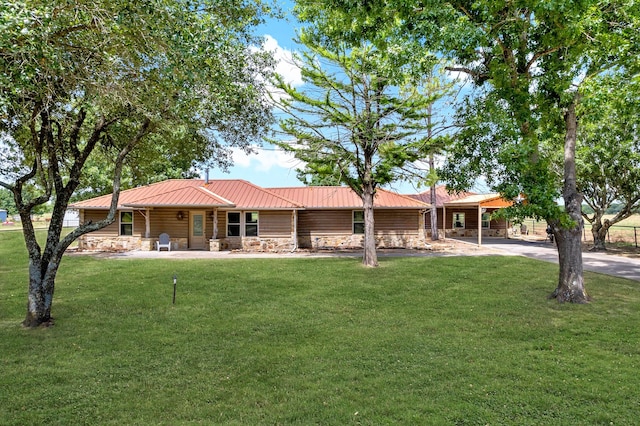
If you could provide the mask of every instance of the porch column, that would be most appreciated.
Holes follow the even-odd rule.
[[[482,237],[481,233],[482,231],[482,212],[481,205],[479,202],[478,207],[478,247],[482,246],[481,245]]]
[[[442,221],[443,219],[443,242],[446,238],[446,208],[443,203],[442,212],[443,210],[443,216]],[[438,232],[437,228],[436,231]]]
[[[144,218],[145,216],[145,238],[150,238],[150,209],[146,208],[148,209],[145,209]]]
[[[297,249],[298,245],[297,230],[297,221],[298,219],[297,210],[294,209],[292,212],[292,232],[293,250]]]
[[[213,211],[213,232],[212,239],[217,239],[218,229],[218,208],[214,208]]]

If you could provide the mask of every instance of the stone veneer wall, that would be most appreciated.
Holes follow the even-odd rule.
[[[88,234],[81,237],[78,242],[78,246],[80,250],[93,251],[129,251],[136,250],[147,251],[156,250],[155,243],[158,238],[142,238],[138,236],[116,236],[112,237],[98,236],[92,236]],[[188,250],[188,238],[171,238],[172,250]]]
[[[80,250],[97,251],[122,251],[139,250],[146,251],[155,250],[155,238],[143,238],[135,236],[99,237],[93,237],[85,234],[79,241]],[[281,252],[293,250],[294,246],[291,238],[230,237],[216,239],[214,246],[219,245],[219,250],[241,250],[249,252]],[[338,249],[359,248],[363,247],[364,236],[349,234],[315,237],[303,237],[299,237],[299,247],[311,249]],[[423,248],[428,243],[423,235],[397,235],[386,234],[376,236],[376,247],[381,248]],[[188,238],[171,238],[172,250],[188,250]]]
[[[81,237],[78,242],[78,246],[80,250],[95,251],[122,251],[139,250],[143,248],[142,239],[137,236],[121,236],[107,237],[103,236],[95,237],[88,234]]]
[[[242,241],[242,250],[252,252],[275,252],[290,251],[295,247],[291,238],[268,238],[246,237]]]
[[[446,237],[477,237],[478,233],[477,229],[446,229]],[[482,237],[505,237],[505,229],[482,229]]]
[[[362,248],[364,244],[364,235],[357,235],[350,234],[346,235],[338,235],[310,237],[299,237],[299,246],[302,248],[319,249]],[[383,235],[376,235],[376,246],[379,248],[425,248],[426,242],[424,235],[407,235],[385,234]]]

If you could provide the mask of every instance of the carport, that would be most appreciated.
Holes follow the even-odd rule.
[[[447,232],[447,208],[453,214],[451,222],[452,232],[461,229],[471,229],[466,227],[467,222],[464,219],[464,213],[456,213],[457,209],[463,212],[473,211],[477,216],[477,243],[479,247],[482,245],[482,230],[488,228],[483,228],[483,223],[489,223],[486,219],[482,220],[485,213],[491,213],[502,208],[511,206],[514,202],[503,199],[498,193],[484,194],[473,195],[453,201],[447,202],[443,204],[443,224],[445,239]],[[508,220],[504,219],[500,226],[503,227],[506,239],[508,230]],[[455,214],[462,215],[462,222],[459,221],[460,217],[455,218]]]

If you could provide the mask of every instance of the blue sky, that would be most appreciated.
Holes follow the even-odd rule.
[[[218,169],[213,169],[208,172],[211,179],[244,179],[261,186],[268,187],[302,186],[301,182],[296,178],[296,166],[298,162],[291,156],[272,146],[266,144],[261,148],[257,148],[257,154],[247,155],[238,150],[234,152],[234,166],[226,173]],[[300,73],[288,63],[292,53],[297,47],[293,40],[298,24],[291,14],[293,3],[286,1],[280,1],[283,11],[287,13],[289,20],[270,20],[258,29],[258,34],[264,35],[266,48],[274,52],[279,64],[276,70],[294,84],[301,84]]]
[[[256,154],[247,155],[239,150],[234,152],[234,164],[227,173],[217,169],[209,170],[210,179],[244,179],[264,187],[277,187],[300,186],[304,185],[296,178],[296,167],[300,164],[290,155],[266,143],[262,148],[257,148]],[[271,20],[259,28],[258,34],[265,36],[265,48],[273,51],[278,63],[277,72],[285,77],[292,85],[301,85],[302,81],[298,70],[290,64],[291,54],[300,47],[293,40],[300,25],[292,16],[293,2],[280,0],[279,2],[283,10],[287,14],[288,18],[284,20]],[[396,183],[387,188],[400,193],[414,193],[422,191],[427,188],[419,189],[409,183]]]

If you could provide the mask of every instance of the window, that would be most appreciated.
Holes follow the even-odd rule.
[[[240,236],[240,222],[241,216],[240,212],[227,212],[227,237],[236,236]]]
[[[245,212],[245,236],[258,236],[258,212]]]
[[[133,235],[133,211],[120,211],[120,235],[126,235],[130,236]]]
[[[453,228],[456,229],[465,229],[465,214],[463,213],[453,213]]]
[[[258,212],[227,212],[227,237],[240,236],[246,236],[250,237],[254,236],[258,236],[258,219],[259,215]],[[243,233],[240,232],[244,229]]]
[[[490,229],[490,214],[488,213],[482,213],[482,218],[481,216],[482,224],[482,228],[488,229],[489,227]]]
[[[362,211],[353,211],[353,234],[364,234],[364,212]]]
[[[197,236],[199,237],[204,235],[204,224],[203,222],[204,218],[202,214],[193,214],[192,217],[192,234],[193,236]]]

